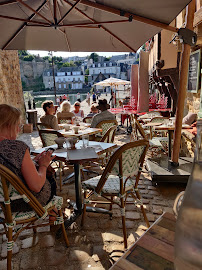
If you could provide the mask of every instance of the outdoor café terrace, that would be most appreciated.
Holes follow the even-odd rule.
[[[12,261],[14,269],[71,269],[109,269],[124,253],[124,248],[121,219],[121,213],[119,207],[114,205],[112,209],[113,215],[111,220],[109,216],[98,213],[87,213],[84,225],[81,227],[81,216],[67,229],[67,234],[69,241],[69,248],[66,247],[63,240],[63,236],[57,237],[57,228],[38,228],[36,234],[31,230],[25,230],[17,240],[14,246],[13,251]],[[184,184],[167,184],[153,185],[151,177],[144,164],[138,187],[146,214],[151,226],[164,212],[173,213],[173,207],[174,201],[178,193],[186,188]],[[126,204],[126,224],[128,248],[142,235],[144,234],[147,229],[140,207],[133,204]],[[69,215],[73,210],[68,208],[69,202],[75,200],[75,188],[74,181],[68,184],[63,184],[60,192],[59,177],[59,171],[57,171],[57,179],[58,186],[57,191],[58,195],[63,197],[66,208],[66,214]],[[30,133],[23,133],[19,139],[27,143],[30,147],[31,151],[42,148],[42,144],[37,130]],[[131,134],[126,133],[126,121],[123,127],[119,127],[119,129],[116,133],[114,143],[118,146],[123,145],[131,140]],[[6,258],[7,254],[6,245],[6,238],[1,236],[0,263],[0,269],[6,269]],[[73,168],[66,168],[62,177],[64,179],[72,171],[73,173]],[[89,108],[84,100],[81,107],[87,114]],[[148,150],[146,160],[150,157],[154,155],[153,151]],[[100,175],[103,170],[98,165],[95,169]],[[95,175],[90,173],[85,175],[85,180]],[[42,114],[42,109],[37,109],[38,115]],[[120,115],[117,115],[117,122],[121,121]],[[162,151],[161,155],[165,156],[168,154]],[[129,196],[128,201],[133,200]]]

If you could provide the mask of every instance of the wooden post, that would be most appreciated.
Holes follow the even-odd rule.
[[[184,49],[182,55],[181,67],[180,76],[179,92],[178,97],[177,108],[175,124],[174,141],[172,156],[172,160],[174,164],[178,164],[179,155],[181,138],[182,121],[183,117],[184,108],[184,104],[186,96],[187,87],[188,71],[189,62],[190,50],[190,45],[186,44],[183,45]],[[186,27],[187,28],[191,30],[193,30],[193,24],[195,9],[195,0],[191,0],[193,1],[189,4],[188,9],[186,20],[187,20]]]

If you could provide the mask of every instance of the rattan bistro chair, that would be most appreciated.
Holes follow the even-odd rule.
[[[55,144],[55,139],[59,137],[64,137],[61,133],[57,131],[52,129],[53,130],[47,129],[43,129],[39,130],[39,135],[41,139],[44,148],[45,147],[50,146]],[[62,161],[59,160],[59,170],[60,186],[60,192],[62,189],[62,179],[61,170],[65,169],[64,168]],[[56,161],[58,160],[53,160]],[[64,174],[64,171],[63,172]]]
[[[59,116],[57,117],[58,121],[58,124],[69,124],[69,122],[72,123],[69,121],[72,121],[72,117]]]
[[[102,135],[101,133],[102,137],[103,137],[110,127],[114,126],[114,125],[118,126],[118,124],[116,120],[104,120],[100,122],[99,122],[96,127],[97,128],[101,128],[102,130]]]
[[[46,129],[43,129],[39,130],[39,135],[41,139],[43,146],[44,147],[45,147],[55,144],[55,139],[59,137],[64,137],[61,133],[55,130]]]
[[[38,131],[42,129],[52,129],[50,126],[42,123],[37,122],[39,123],[36,124],[37,128]]]
[[[86,212],[86,205],[88,204],[103,203],[103,201],[91,201],[90,198],[92,196],[100,196],[104,198],[109,202],[111,211],[112,205],[115,204],[119,206],[121,211],[122,220],[122,224],[124,239],[124,245],[127,249],[127,239],[125,219],[125,205],[126,205],[128,196],[131,195],[134,200],[134,203],[140,205],[146,224],[149,228],[149,223],[144,209],[138,189],[138,184],[144,160],[149,144],[147,140],[138,140],[140,141],[132,142],[128,143],[120,147],[111,157],[101,176],[94,177],[86,181],[82,181],[82,186],[84,190],[84,208],[82,220],[83,225]]]
[[[51,225],[56,225],[60,224],[66,245],[69,246],[67,235],[65,229],[63,216],[61,208],[63,203],[63,197],[54,196],[52,200],[45,206],[43,207],[39,202],[27,188],[21,180],[11,171],[6,167],[0,164],[0,206],[2,210],[0,219],[0,223],[3,224],[5,232],[7,239],[7,269],[11,270],[11,266],[12,252],[13,246],[19,234],[24,230],[29,229],[33,229],[34,232],[36,232],[36,228]],[[17,199],[23,199],[27,203],[28,203],[31,209],[27,212],[12,212],[10,202]],[[48,221],[47,217],[49,213],[53,208],[57,208],[58,210],[56,221]]]
[[[89,125],[92,121],[92,117],[90,116],[86,116],[88,117],[84,117],[83,120],[84,123],[89,123]]]

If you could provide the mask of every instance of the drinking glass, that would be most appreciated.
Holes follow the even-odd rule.
[[[87,148],[89,145],[89,136],[88,135],[84,135],[82,136],[83,148]]]

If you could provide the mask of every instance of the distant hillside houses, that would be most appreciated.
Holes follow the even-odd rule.
[[[113,77],[125,80],[130,80],[131,66],[136,60],[136,54],[130,54],[121,55],[113,56],[109,61],[103,61],[105,57],[99,57],[100,62],[95,62],[91,59],[86,58],[84,59],[77,57],[68,58],[68,60],[81,61],[81,65],[78,67],[63,67],[58,70],[55,66],[55,74],[56,90],[81,89],[87,86],[91,86],[95,83],[108,78]],[[47,68],[43,73],[43,82],[46,89],[53,89],[54,85],[53,80],[53,72],[52,68]],[[85,83],[85,75],[86,69],[89,69],[88,82]]]
[[[119,60],[114,60],[99,62],[94,63],[90,65],[89,70],[88,83],[92,85],[95,83],[108,78],[113,77],[125,80],[130,80],[131,65],[135,62],[137,56],[133,55],[126,55],[122,55],[126,57],[119,57]]]
[[[55,70],[55,78],[56,88],[57,90],[70,89],[81,89],[84,87],[85,81],[85,75],[84,75],[82,70],[81,67],[64,67],[58,70]],[[53,78],[53,72],[52,68],[45,70],[43,74],[43,82],[45,86],[46,89],[51,89],[54,87]]]

